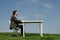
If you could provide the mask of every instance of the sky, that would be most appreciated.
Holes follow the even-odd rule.
[[[14,10],[18,10],[18,14],[19,14],[17,18],[17,19],[22,20],[44,20],[43,27],[44,34],[45,33],[49,33],[54,34],[52,33],[56,34],[60,34],[60,0],[0,0],[0,32],[11,32],[11,30],[9,28],[9,24],[8,20],[9,22],[11,15],[12,17],[12,13]],[[25,27],[25,31],[28,33],[39,33],[39,28],[38,24],[26,24]]]

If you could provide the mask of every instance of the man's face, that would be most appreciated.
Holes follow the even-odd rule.
[[[16,12],[15,15],[18,16],[18,12]]]

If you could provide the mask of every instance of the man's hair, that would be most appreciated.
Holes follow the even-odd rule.
[[[17,11],[18,10],[14,10],[13,13],[14,16],[15,14]]]

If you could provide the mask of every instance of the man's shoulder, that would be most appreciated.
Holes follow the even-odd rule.
[[[13,19],[15,17],[13,16],[12,15],[10,19]]]
[[[11,18],[16,18],[13,16],[11,16]]]

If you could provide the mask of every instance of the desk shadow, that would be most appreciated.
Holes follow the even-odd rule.
[[[27,37],[32,36],[37,37],[38,39],[39,40],[54,40],[54,38],[49,34],[44,34],[44,37],[42,37],[38,34],[31,33],[33,34],[26,34]],[[40,37],[41,38],[39,38],[39,37]]]
[[[51,37],[43,37],[39,40],[53,40],[55,38]]]
[[[38,34],[31,33],[27,33],[24,35],[29,36],[41,36],[37,33]]]

